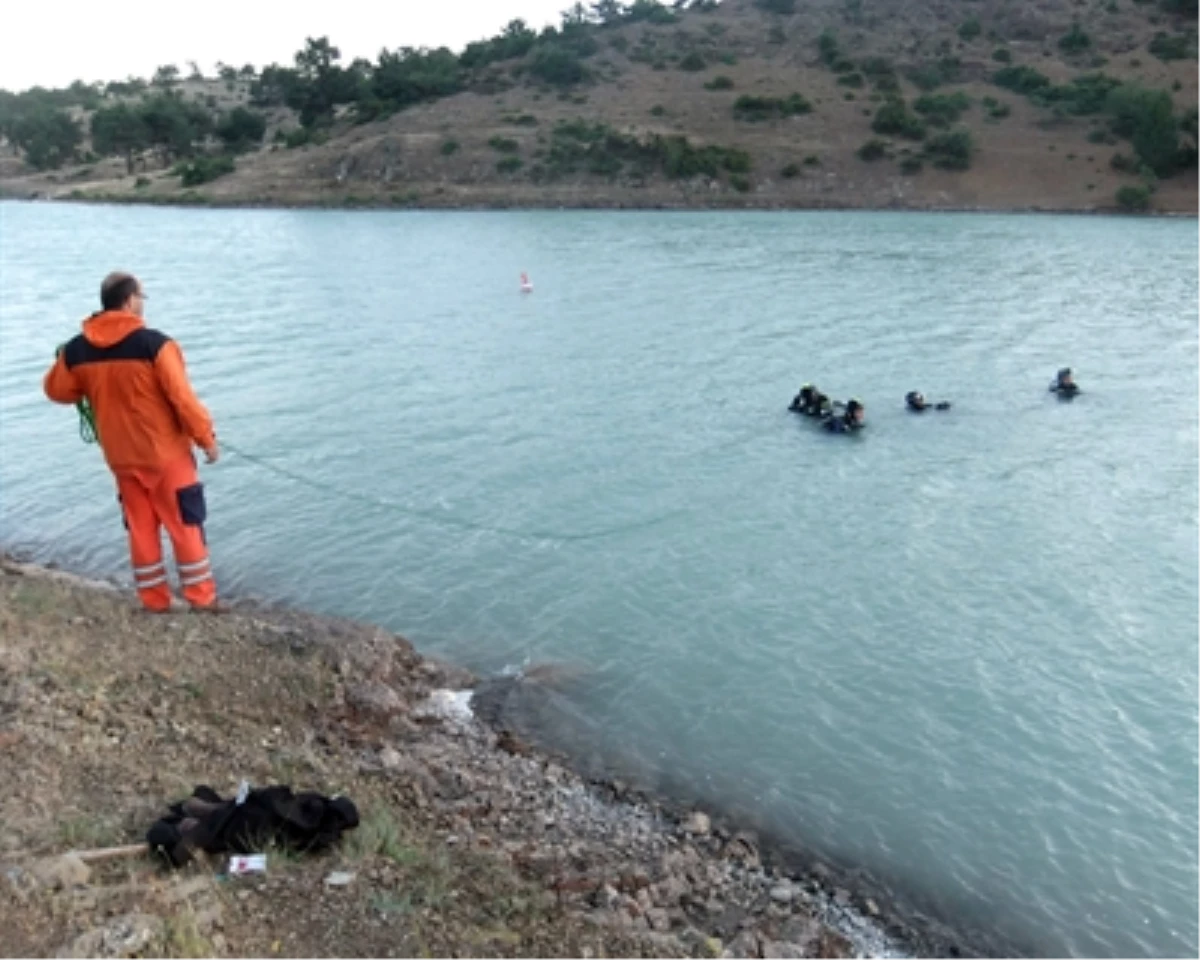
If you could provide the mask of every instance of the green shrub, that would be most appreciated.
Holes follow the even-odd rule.
[[[496,162],[496,168],[498,172],[507,174],[517,172],[522,166],[522,161],[519,157],[513,156],[507,156]]]
[[[519,149],[519,145],[517,141],[499,136],[494,136],[487,141],[491,147],[498,152],[505,153],[516,153]]]
[[[139,176],[135,182],[135,189],[141,189],[147,187],[151,183],[150,179],[144,176]]]
[[[1116,201],[1119,208],[1127,212],[1140,212],[1148,210],[1150,206],[1151,191],[1148,187],[1141,185],[1122,185],[1116,192]]]
[[[586,71],[578,54],[559,45],[550,44],[537,46],[528,67],[530,73],[537,78],[549,84],[566,87],[582,82],[586,77]]]
[[[1187,59],[1192,55],[1192,37],[1182,34],[1170,36],[1162,32],[1157,32],[1147,47],[1148,51],[1163,62]]]
[[[610,175],[627,164],[633,167],[635,173],[644,176],[656,171],[674,179],[705,175],[716,178],[723,172],[742,175],[751,168],[751,157],[743,150],[713,146],[696,147],[684,137],[655,135],[642,139],[615,131],[604,124],[576,120],[559,123],[553,131],[552,142],[544,157],[544,178],[549,179],[583,170]]]
[[[1051,82],[1049,78],[1035,69],[1024,65],[1001,68],[993,74],[992,81],[995,85],[1027,96],[1051,86]]]
[[[959,91],[951,94],[926,94],[918,98],[913,105],[914,110],[925,118],[931,124],[937,126],[946,126],[957,121],[962,113],[970,107],[970,101],[966,94]]]
[[[215,130],[216,135],[221,139],[228,150],[235,151],[243,151],[251,149],[261,144],[266,130],[266,118],[262,114],[239,107],[222,117]]]
[[[661,117],[667,114],[666,108],[660,104],[656,104],[649,111],[652,116]]]
[[[959,37],[965,42],[971,42],[981,34],[982,30],[981,24],[977,18],[971,17],[960,26],[958,32]]]
[[[235,168],[234,160],[230,156],[219,155],[215,156],[201,156],[176,165],[173,172],[181,177],[181,186],[187,188],[201,185],[233,172]]]
[[[1111,129],[1117,136],[1130,138],[1139,161],[1160,176],[1169,176],[1176,168],[1179,152],[1178,121],[1174,113],[1170,95],[1166,91],[1146,89],[1135,83],[1126,83],[1118,86],[1110,91],[1106,105],[1107,112],[1112,116]]]
[[[749,95],[740,95],[733,105],[733,112],[736,119],[753,122],[772,120],[810,113],[812,109],[811,103],[800,94],[793,94],[785,98],[777,98]]]
[[[919,118],[910,113],[904,101],[899,99],[893,99],[884,103],[876,113],[871,126],[873,131],[880,134],[900,136],[916,140],[923,139],[926,133],[924,125]]]
[[[714,91],[729,90],[734,88],[734,83],[732,79],[725,75],[718,75],[704,85],[706,89]]]
[[[1110,167],[1116,172],[1129,174],[1136,174],[1140,166],[1136,159],[1125,154],[1118,152],[1111,157],[1110,162]]]
[[[840,58],[841,56],[836,34],[827,28],[818,38],[818,48],[821,61],[831,68]]]
[[[837,83],[841,85],[858,89],[864,87],[864,79],[861,73],[856,71],[838,76]]]
[[[1011,113],[1011,108],[1009,104],[993,100],[992,104],[987,106],[987,120],[999,120],[1009,116]]]
[[[766,11],[781,15],[789,15],[795,12],[796,5],[795,0],[755,0],[756,6]]]
[[[528,113],[524,113],[514,118],[511,122],[518,126],[528,127],[537,126],[539,122],[537,117]]]
[[[914,175],[922,171],[923,167],[923,162],[920,157],[914,156],[906,156],[901,160],[899,165],[901,173],[907,175]]]
[[[775,24],[768,30],[768,41],[775,44],[782,44],[786,42],[787,38],[786,33],[780,24]]]
[[[751,189],[751,185],[749,179],[745,176],[741,174],[732,174],[729,179],[730,184],[737,192],[746,193]]]
[[[700,71],[706,69],[707,63],[703,55],[698,52],[693,50],[688,53],[680,60],[678,65],[679,69],[691,72]]]
[[[935,63],[925,63],[907,70],[906,75],[913,84],[923,91],[930,91],[944,84],[958,81],[961,71],[961,61],[956,57],[945,56]]]
[[[862,145],[857,152],[857,156],[862,160],[866,162],[872,162],[887,157],[888,153],[888,144],[882,140],[876,139],[871,139]]]
[[[459,150],[460,146],[459,142],[454,139],[448,139],[441,144],[440,151],[442,155],[449,156],[455,153]]]
[[[973,147],[972,138],[965,128],[938,134],[930,139],[925,146],[924,155],[936,168],[949,170],[964,170],[969,168]]]
[[[1058,42],[1059,49],[1068,54],[1080,53],[1090,48],[1092,44],[1091,39],[1087,33],[1083,31],[1079,24],[1075,22],[1069,32],[1061,37]]]
[[[789,163],[781,169],[780,176],[785,179],[792,179],[800,175],[801,171],[800,166],[795,163]]]
[[[1107,130],[1102,128],[1091,130],[1087,136],[1087,141],[1094,144],[1098,144],[1111,145],[1117,142],[1116,138]]]
[[[721,164],[724,169],[731,173],[747,173],[751,168],[751,160],[750,156],[747,152],[740,150],[728,150],[722,160]]]
[[[866,77],[877,90],[886,93],[900,90],[899,81],[894,68],[890,61],[882,57],[871,57],[863,61],[859,66]]]
[[[1024,66],[1004,67],[993,75],[993,82],[1000,86],[1022,94],[1041,107],[1053,109],[1059,117],[1068,115],[1083,116],[1099,113],[1105,109],[1110,93],[1121,85],[1120,81],[1101,73],[1080,74],[1067,83],[1056,87],[1047,77],[1036,70]]]
[[[822,165],[820,159],[815,155],[810,154],[804,158],[803,163],[805,166],[814,167]]]
[[[992,54],[992,59],[998,62],[1007,64],[1012,62],[1012,53],[1006,48],[1001,47],[995,49]]]

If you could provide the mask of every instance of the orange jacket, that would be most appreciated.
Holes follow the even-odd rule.
[[[73,404],[86,396],[94,411],[98,438],[108,464],[114,470],[133,468],[156,469],[190,455],[194,444],[206,449],[216,443],[211,417],[196,397],[189,383],[181,350],[173,340],[158,331],[146,327],[139,316],[121,311],[109,311],[95,314],[83,322],[83,331],[66,344],[43,380],[46,397],[58,403]]]

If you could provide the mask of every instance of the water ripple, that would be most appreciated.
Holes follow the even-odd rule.
[[[1194,225],[1118,219],[997,216],[226,212],[0,204],[0,541],[107,572],[127,569],[111,482],[95,450],[79,444],[71,412],[44,403],[39,380],[53,350],[91,309],[99,276],[116,264],[139,270],[152,292],[153,320],[178,338],[224,438],[272,465],[349,493],[320,492],[233,456],[207,473],[217,571],[228,588],[383,621],[428,647],[486,670],[551,658],[587,668],[578,690],[553,702],[550,736],[650,783],[716,802],[759,825],[865,869],[919,906],[1046,955],[1197,955],[1197,246]],[[866,400],[870,425],[863,438],[827,437],[782,410],[802,380]],[[469,527],[588,531],[669,516],[670,522],[599,541],[532,543]],[[1061,364],[1075,365],[1087,392],[1075,404],[1056,404],[1045,385]],[[955,402],[949,414],[907,416],[899,400],[912,387]],[[515,292],[522,269],[536,282],[533,297]],[[424,511],[425,519],[377,506],[384,502]]]

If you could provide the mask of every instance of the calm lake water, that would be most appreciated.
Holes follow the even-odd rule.
[[[96,573],[128,575],[121,522],[100,452],[79,442],[73,411],[44,401],[39,381],[56,347],[96,305],[99,279],[117,265],[140,273],[151,296],[148,319],[182,342],[197,389],[215,415],[227,457],[206,469],[214,559],[224,588],[384,623],[429,651],[489,672],[547,660],[579,667],[582,677],[555,695],[547,736],[652,786],[671,786],[881,879],[922,906],[1035,954],[1195,956],[1197,952],[1197,229],[1195,221],[862,213],[490,213],[217,211],[0,203],[0,544]],[[865,401],[869,426],[860,437],[827,436],[784,410],[802,380]],[[1061,365],[1072,365],[1085,392],[1075,403],[1057,403],[1046,386]],[[947,413],[906,414],[901,397],[912,387],[955,403]],[[537,290],[518,293],[521,270]]]

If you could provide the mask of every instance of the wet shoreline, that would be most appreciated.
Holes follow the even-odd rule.
[[[1028,951],[977,932],[960,930],[914,907],[863,871],[815,855],[793,839],[747,829],[737,815],[710,804],[697,805],[677,790],[650,789],[595,768],[583,759],[542,744],[537,730],[522,722],[520,704],[538,700],[555,687],[555,668],[548,666],[510,675],[482,678],[414,652],[417,673],[426,672],[443,681],[439,695],[447,715],[431,716],[427,705],[408,713],[419,725],[443,723],[451,741],[434,747],[432,769],[483,764],[474,792],[489,796],[522,790],[550,805],[541,822],[564,835],[553,839],[519,827],[517,834],[539,851],[534,857],[554,864],[552,882],[605,920],[611,915],[666,936],[677,929],[700,930],[720,943],[722,956],[804,955],[907,956],[1017,956]],[[324,632],[323,624],[346,624],[355,630],[378,630],[370,625],[311,613],[279,604],[235,599],[233,617],[251,617],[265,621],[294,647],[308,631]],[[628,890],[600,878],[575,851],[575,869],[564,869],[581,835],[620,851],[625,862],[641,862],[640,875],[654,894],[644,894],[637,880]],[[437,787],[397,739],[397,750],[381,750],[376,766],[396,765],[427,786],[422,802],[438,808]],[[496,830],[494,822],[478,823],[454,806],[446,812],[457,825],[446,842],[471,842]],[[5,554],[6,565],[22,567],[29,575],[77,581],[75,573]],[[367,710],[398,695],[376,684],[369,695],[359,694]],[[500,751],[528,765],[518,777],[493,759]],[[403,729],[411,747],[427,747],[408,722]],[[469,701],[471,717],[453,714]],[[100,583],[122,597],[120,584]],[[447,761],[447,751],[467,756]]]

